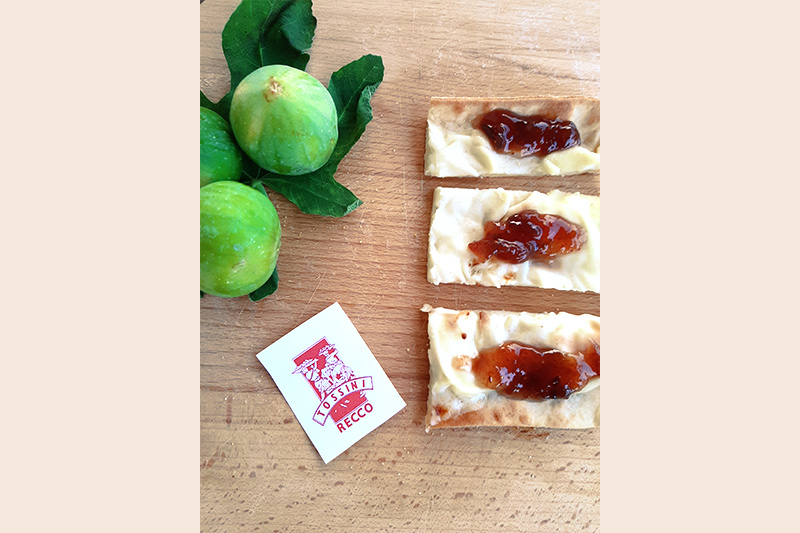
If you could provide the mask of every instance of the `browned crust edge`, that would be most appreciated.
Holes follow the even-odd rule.
[[[543,112],[556,116],[568,114],[570,110],[574,108],[576,104],[586,105],[592,110],[588,122],[593,125],[599,123],[600,117],[600,99],[595,97],[581,96],[526,96],[504,97],[435,97],[430,97],[430,107],[451,107],[458,113],[462,112],[466,104],[481,104],[481,112],[487,112],[501,105],[518,104],[541,104]]]

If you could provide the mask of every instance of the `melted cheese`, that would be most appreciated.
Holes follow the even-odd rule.
[[[428,261],[428,281],[437,285],[441,283],[456,283],[499,287],[511,285],[600,292],[600,197],[554,191],[547,193],[493,189],[438,188],[434,191],[433,209],[429,238]],[[559,257],[551,265],[529,261],[519,264],[509,264],[492,259],[480,264],[472,264],[476,257],[468,250],[468,244],[483,238],[485,221],[496,221],[526,209],[558,215],[584,228],[588,238],[579,251]]]
[[[429,120],[428,125],[425,158],[425,174],[434,177],[468,177],[522,175],[564,175],[597,171],[600,167],[600,155],[581,146],[551,153],[544,157],[531,156],[521,157],[495,152],[483,134],[473,129],[460,132],[447,129]]]
[[[589,339],[600,342],[600,318],[589,314],[577,315],[565,313],[519,313],[500,311],[457,311],[441,308],[434,308],[426,304],[421,310],[429,314],[428,320],[430,376],[430,394],[440,400],[445,399],[449,410],[463,412],[463,405],[472,405],[479,409],[487,394],[496,394],[493,390],[479,387],[471,373],[469,363],[482,350],[494,347],[506,341],[516,341],[530,345],[551,347],[567,353],[575,353],[584,348]],[[572,396],[586,393],[600,387],[599,377],[590,381],[581,391],[575,392]]]

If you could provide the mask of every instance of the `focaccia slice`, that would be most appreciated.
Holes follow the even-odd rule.
[[[598,173],[600,168],[600,99],[585,97],[475,98],[433,98],[431,100],[428,114],[424,173],[428,176],[440,177],[528,176],[567,175],[582,173]],[[524,157],[495,152],[484,133],[475,127],[475,121],[484,114],[495,109],[505,109],[521,115],[540,115],[550,119],[558,119],[574,122],[581,139],[580,145],[551,153],[543,157],[532,155]]]
[[[600,197],[556,191],[547,193],[498,189],[470,189],[437,187],[434,192],[428,251],[428,281],[436,285],[444,283],[491,286],[527,286],[565,290],[600,292]],[[531,209],[543,213],[558,215],[583,228],[586,233],[586,240],[580,250],[558,257],[550,264],[533,261],[517,264],[505,263],[493,258],[475,265],[477,258],[467,247],[471,243],[484,237],[484,224],[488,221],[498,221],[518,212]]]
[[[479,426],[512,426],[558,428],[583,428],[600,427],[600,387],[599,376],[592,379],[580,390],[563,399],[529,400],[513,399],[477,385],[469,364],[480,351],[496,346],[505,341],[512,341],[574,353],[581,351],[589,342],[600,343],[600,317],[587,314],[579,315],[564,313],[537,313],[494,311],[455,310],[431,307],[427,303],[421,310],[428,313],[428,320],[430,376],[428,406],[425,425],[426,432],[433,428]]]

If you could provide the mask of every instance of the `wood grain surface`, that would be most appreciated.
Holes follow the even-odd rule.
[[[372,101],[375,117],[356,146],[340,165],[337,178],[365,203],[345,218],[306,216],[276,192],[268,194],[279,212],[283,234],[279,263],[280,284],[273,296],[261,301],[207,297],[201,299],[200,485],[202,531],[494,531],[599,531],[600,432],[514,428],[423,431],[428,381],[426,315],[419,311],[423,304],[456,308],[600,313],[600,295],[528,288],[487,288],[450,285],[434,286],[426,282],[426,249],[433,190],[436,186],[501,187],[547,191],[555,188],[598,195],[600,176],[530,178],[440,179],[422,176],[426,117],[430,96],[600,95],[599,0],[579,0],[540,2],[421,0],[406,1],[314,0],[318,27],[307,70],[326,84],[332,72],[367,52],[382,56],[387,72]],[[255,357],[258,352],[335,301],[341,304],[408,406],[327,466],[323,463],[272,380]],[[238,0],[207,0],[200,5],[201,36],[200,88],[215,102],[229,90],[228,73],[220,45],[220,32]]]

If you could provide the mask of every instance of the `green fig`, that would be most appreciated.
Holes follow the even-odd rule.
[[[242,171],[242,154],[234,138],[230,125],[217,113],[204,107],[200,107],[200,186],[202,187],[210,183],[225,180],[238,180]]]
[[[278,215],[274,206],[266,195],[242,183],[231,181],[219,181],[200,188],[200,260],[200,288],[203,292],[222,297],[239,297],[250,293],[262,286],[271,276],[276,266],[280,247],[281,231]]]
[[[330,158],[338,139],[338,117],[336,107],[328,90],[315,78],[306,72],[284,65],[270,65],[258,69],[243,79],[234,92],[231,103],[230,120],[234,135],[245,154],[261,167],[269,171],[284,175],[297,175],[310,173],[323,166]]]

